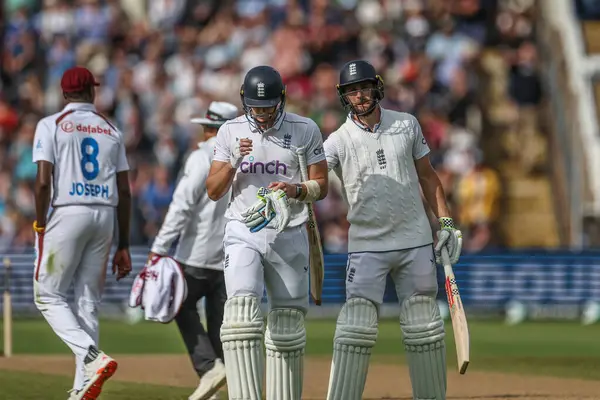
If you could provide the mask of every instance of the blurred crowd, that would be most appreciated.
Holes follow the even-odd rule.
[[[539,82],[530,79],[534,70],[535,48],[531,41],[533,18],[526,13],[528,1],[474,0],[228,0],[6,0],[3,27],[4,46],[0,100],[0,252],[8,246],[27,247],[33,243],[31,222],[34,218],[32,183],[37,169],[31,160],[33,134],[38,119],[63,107],[59,81],[64,70],[76,64],[87,66],[102,84],[97,91],[96,107],[115,122],[126,138],[135,208],[132,229],[132,245],[150,244],[169,205],[180,167],[189,151],[197,146],[199,127],[188,123],[191,117],[202,116],[211,100],[225,100],[240,105],[239,90],[244,73],[255,65],[270,64],[280,71],[287,86],[287,109],[315,119],[326,138],[345,118],[335,89],[340,65],[353,58],[367,58],[381,73],[387,86],[382,106],[416,114],[432,150],[432,159],[442,178],[460,226],[464,229],[466,250],[477,251],[495,245],[493,227],[498,218],[501,183],[497,172],[486,164],[486,156],[479,145],[482,133],[481,101],[478,83],[478,61],[484,48],[491,46],[506,48],[512,97],[516,105],[539,102]],[[334,181],[329,197],[318,203],[317,210],[326,252],[346,252],[347,235],[346,208]]]

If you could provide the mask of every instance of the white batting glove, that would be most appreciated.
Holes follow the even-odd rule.
[[[443,247],[446,247],[452,265],[456,264],[459,260],[462,248],[462,232],[454,227],[453,219],[448,217],[439,218],[440,226],[440,230],[437,232],[438,242],[435,248],[436,263],[443,265],[443,262],[441,256],[441,251]]]
[[[251,232],[258,232],[270,224],[279,232],[286,228],[290,220],[290,210],[287,195],[283,190],[272,191],[262,187],[258,190],[257,197],[260,199],[255,204],[242,213],[245,225],[249,228]]]

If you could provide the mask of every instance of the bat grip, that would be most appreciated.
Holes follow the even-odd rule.
[[[442,246],[441,252],[441,256],[442,262],[444,266],[451,266],[450,257],[447,248],[444,246]]]
[[[308,179],[308,174],[306,160],[304,149],[304,148],[301,147],[296,150],[298,157],[301,176],[302,181],[307,181]]]

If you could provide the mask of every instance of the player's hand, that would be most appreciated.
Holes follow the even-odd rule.
[[[269,189],[260,188],[257,194],[259,201],[242,213],[242,216],[246,225],[253,233],[261,230],[265,227],[270,224],[279,232],[286,228],[290,219],[290,212],[287,195],[281,190],[273,191]]]
[[[291,184],[284,182],[272,182],[267,188],[273,191],[281,190],[285,192],[288,198],[296,198],[297,192],[297,188],[295,184]]]
[[[245,156],[251,153],[252,149],[252,140],[247,138],[242,138],[237,141],[235,146],[232,152],[231,161],[232,166],[236,169],[239,167]]]
[[[146,265],[153,264],[160,258],[164,256],[161,255],[153,252],[149,252],[148,259],[147,257]]]
[[[460,230],[456,229],[452,218],[446,217],[439,218],[440,225],[440,229],[437,233],[438,241],[435,250],[436,261],[438,264],[443,265],[443,261],[441,255],[441,251],[443,247],[447,248],[451,264],[453,265],[457,263],[460,257],[462,246],[462,234]]]
[[[123,278],[128,276],[132,269],[130,253],[128,247],[123,249],[118,249],[115,253],[113,258],[112,271],[113,275],[117,272],[117,276],[116,280],[118,281]]]

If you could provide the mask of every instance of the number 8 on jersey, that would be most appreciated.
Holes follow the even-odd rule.
[[[99,164],[98,160],[99,148],[98,142],[94,139],[90,137],[87,137],[82,140],[81,145],[81,151],[82,155],[81,162],[81,168],[83,176],[86,180],[95,180],[99,173]]]

